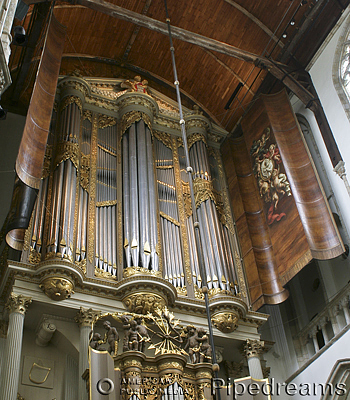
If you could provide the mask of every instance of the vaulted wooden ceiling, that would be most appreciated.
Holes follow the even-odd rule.
[[[228,131],[232,130],[260,90],[267,92],[281,88],[282,84],[268,73],[269,68],[262,68],[261,56],[272,65],[278,61],[288,65],[287,74],[305,69],[318,48],[350,2],[349,0],[167,0],[171,25],[202,36],[219,41],[218,48],[190,43],[179,39],[174,39],[176,62],[184,103],[189,106],[195,101],[218,123]],[[107,3],[100,0],[77,0],[73,2],[55,1],[54,10],[55,17],[67,28],[67,35],[60,73],[67,74],[77,70],[82,76],[100,76],[120,78],[132,78],[137,74],[149,80],[149,85],[175,98],[171,58],[168,37],[156,31],[156,21],[166,22],[164,0],[111,0]],[[10,64],[14,82],[1,101],[9,108],[23,112],[28,105],[34,73],[33,69],[37,64],[38,44],[40,40],[40,32],[45,24],[45,17],[49,12],[51,3],[47,2],[32,4],[26,17],[22,22],[30,34],[27,48],[14,47]],[[247,61],[218,51],[222,42],[258,56],[256,60]],[[113,5],[122,7],[121,14],[131,11],[141,14],[139,19],[127,20],[113,10]],[[234,98],[233,93],[239,89]]]

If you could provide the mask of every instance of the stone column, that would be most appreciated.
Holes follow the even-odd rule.
[[[326,345],[329,341],[328,333],[327,332],[326,328],[327,322],[328,322],[326,318],[322,318],[320,321],[320,326],[324,340],[324,341]]]
[[[18,0],[11,0],[8,5],[8,9],[2,32],[1,39],[3,46],[4,53],[7,64],[8,63],[11,52],[10,45],[12,41],[11,31]]]
[[[244,345],[244,352],[246,357],[247,357],[249,373],[252,378],[259,379],[263,379],[263,375],[261,363],[259,355],[263,352],[264,342],[257,340],[253,340],[247,339]]]
[[[19,377],[22,344],[24,319],[27,308],[32,301],[31,298],[11,293],[10,297],[7,303],[6,307],[9,313],[9,322],[2,369],[1,384],[1,393],[0,398],[3,400],[16,400],[17,396]]]
[[[338,163],[333,170],[334,170],[343,181],[347,191],[350,197],[350,186],[346,176],[345,164],[346,163],[342,160],[338,162]]]
[[[79,360],[79,382],[78,389],[79,395],[78,400],[88,400],[88,395],[85,382],[82,376],[86,369],[89,368],[88,355],[89,338],[93,323],[97,320],[101,313],[100,311],[96,311],[91,309],[85,309],[81,307],[74,320],[79,324],[80,330]]]
[[[317,329],[315,326],[310,333],[310,337],[312,338],[314,346],[315,352],[316,354],[319,350],[319,346],[317,338]]]
[[[347,326],[350,322],[349,304],[349,302],[348,298],[344,298],[340,303],[341,308],[342,307],[344,314],[346,322],[346,324]]]

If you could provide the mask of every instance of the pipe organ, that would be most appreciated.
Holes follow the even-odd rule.
[[[107,90],[103,84],[90,83],[77,77],[67,77],[60,81],[57,106],[53,114],[41,186],[31,224],[26,233],[27,245],[21,260],[36,264],[46,260],[60,258],[72,263],[90,277],[117,281],[135,274],[148,274],[160,277],[174,287],[179,295],[200,298],[202,282],[195,238],[189,190],[188,175],[185,170],[184,151],[179,127],[176,106],[170,105],[154,91],[150,94],[141,84],[132,89],[122,90],[127,86],[116,83]],[[219,150],[214,141],[210,141],[212,128],[225,135],[196,109],[187,111],[189,151],[193,174],[196,204],[200,226],[200,234],[204,258],[204,269],[212,295],[223,293],[246,297],[245,283],[240,258]]]

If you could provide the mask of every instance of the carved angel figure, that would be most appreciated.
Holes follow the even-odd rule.
[[[146,80],[141,80],[143,79],[139,76],[135,76],[134,79],[135,80],[125,80],[125,81],[121,83],[121,87],[129,90],[135,92],[148,93],[148,81]]]

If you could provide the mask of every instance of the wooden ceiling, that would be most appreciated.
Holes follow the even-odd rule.
[[[350,0],[189,0],[167,0],[171,25],[227,44],[273,61],[280,61],[290,66],[289,70],[305,68],[320,45],[341,15]],[[66,27],[68,33],[61,68],[62,75],[78,70],[83,76],[100,76],[120,78],[132,78],[137,74],[149,80],[149,85],[171,97],[175,98],[169,40],[168,36],[155,31],[151,20],[147,19],[143,27],[115,16],[108,5],[112,4],[164,23],[166,19],[164,0],[110,0],[104,9],[104,13],[97,11],[102,0],[78,0],[74,3],[56,1],[54,8],[55,17]],[[269,76],[269,85],[260,86],[268,74],[267,70],[246,61],[178,39],[174,39],[176,62],[184,103],[189,107],[195,101],[218,123],[230,132],[252,103],[261,86],[265,92],[278,89],[282,86]],[[34,23],[49,12],[49,4],[45,2],[32,5],[23,23],[32,35],[31,47],[21,50],[28,53],[25,59],[19,48],[14,49],[10,65],[15,82],[2,99],[9,108],[26,109],[30,95],[30,81],[34,75],[32,69],[37,63],[35,46],[40,40],[39,32],[44,23]],[[231,98],[239,83],[243,84],[234,99]]]

